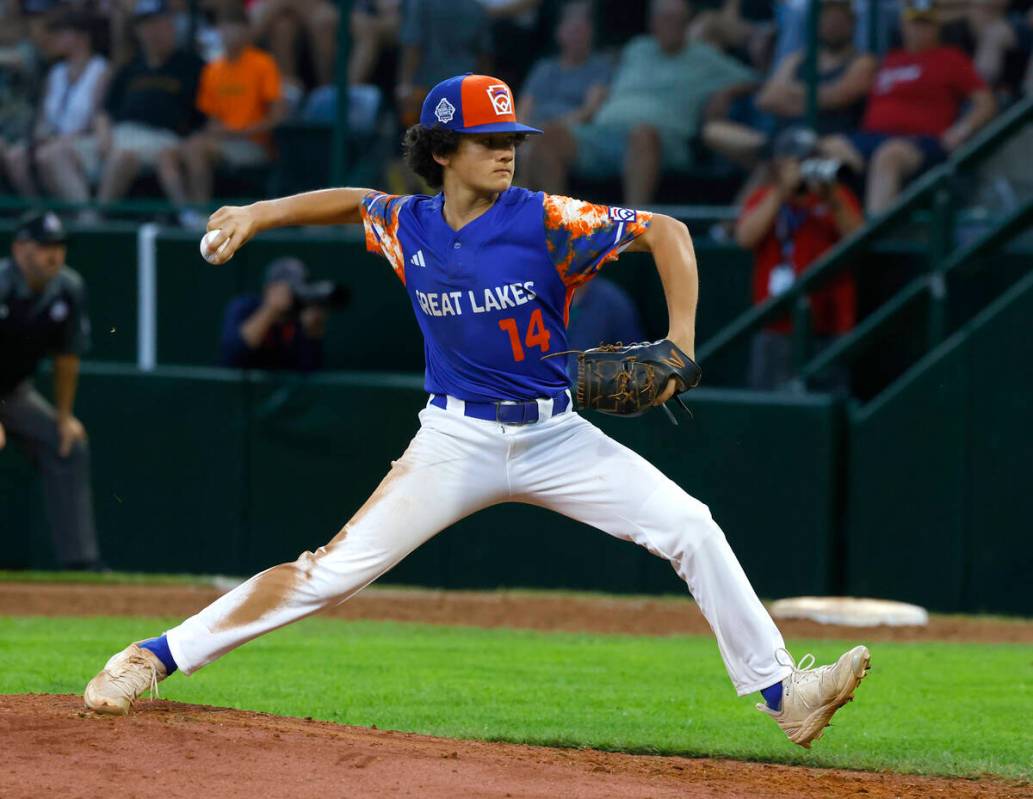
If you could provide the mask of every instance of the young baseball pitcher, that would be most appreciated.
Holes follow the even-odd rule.
[[[363,224],[367,249],[384,257],[408,293],[425,341],[427,406],[420,412],[421,429],[373,494],[329,544],[260,573],[160,637],[134,644],[112,657],[85,689],[85,705],[101,713],[127,714],[136,698],[177,669],[189,674],[256,637],[347,600],[441,530],[480,509],[506,501],[530,503],[560,512],[669,560],[688,587],[713,630],[730,679],[739,694],[762,693],[759,709],[776,721],[792,741],[808,748],[839,708],[849,700],[869,668],[869,650],[858,645],[830,665],[812,669],[792,662],[777,628],[758,599],[709,510],[636,453],[615,442],[575,412],[563,358],[546,357],[564,351],[567,314],[573,292],[624,250],[651,252],[663,282],[671,322],[667,339],[651,344],[591,350],[581,356],[576,405],[634,414],[695,386],[701,373],[693,360],[698,271],[687,227],[670,217],[536,193],[512,186],[517,144],[535,130],[517,122],[510,87],[489,75],[464,75],[441,82],[427,96],[419,123],[405,133],[406,156],[413,170],[441,192],[435,196],[392,196],[366,189],[331,189],[216,211],[201,249],[212,263],[224,263],[251,238],[264,230],[291,225]]]

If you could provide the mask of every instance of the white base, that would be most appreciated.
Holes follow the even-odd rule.
[[[775,619],[808,619],[819,623],[861,627],[876,626],[924,626],[928,624],[928,613],[923,607],[895,601],[864,598],[842,597],[796,597],[778,600],[771,604],[769,611]]]

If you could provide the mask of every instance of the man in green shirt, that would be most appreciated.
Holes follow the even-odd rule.
[[[729,99],[752,88],[756,77],[750,69],[705,43],[687,41],[691,9],[687,0],[653,0],[650,10],[650,34],[634,38],[625,46],[609,95],[592,120],[584,124],[547,126],[527,177],[532,186],[550,193],[565,194],[569,171],[594,179],[623,175],[625,205],[638,208],[651,202],[662,170],[686,171],[693,163],[691,146],[705,119],[727,107]]]

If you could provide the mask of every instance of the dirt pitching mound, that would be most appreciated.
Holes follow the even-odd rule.
[[[161,796],[165,799],[218,799],[364,797],[419,797],[423,799],[453,799],[457,797],[515,797],[712,799],[896,799],[900,797],[957,799],[1030,797],[1029,787],[998,780],[962,781],[697,759],[631,755],[452,740],[163,701],[141,701],[132,715],[118,718],[98,716],[82,709],[81,698],[67,695],[0,695],[0,795],[7,799],[26,799],[47,796],[90,798]]]
[[[343,604],[320,615],[324,617],[383,620],[492,628],[502,627],[557,631],[636,634],[641,635],[711,634],[708,626],[695,604],[687,598],[629,598],[502,591],[489,592],[400,589],[373,586]],[[162,585],[109,585],[0,582],[0,615],[139,616],[189,617],[217,598],[221,592],[213,587]],[[806,638],[837,638],[867,642],[888,641],[945,641],[995,643],[1033,643],[1033,621],[947,616],[932,616],[927,627],[845,627],[798,620],[783,620],[778,623],[787,640]]]

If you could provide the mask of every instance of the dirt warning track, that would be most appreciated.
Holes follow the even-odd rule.
[[[626,598],[505,591],[492,592],[398,589],[375,587],[365,590],[343,604],[319,615],[332,618],[381,620],[493,628],[502,627],[556,631],[647,635],[710,634],[709,626],[689,598]],[[111,585],[0,582],[0,615],[137,616],[189,617],[222,594],[215,587],[162,585]],[[864,641],[944,641],[994,643],[1033,643],[1033,621],[945,616],[933,616],[926,627],[870,628],[840,627],[804,621],[779,621],[779,626],[788,641],[798,638],[835,638]]]

